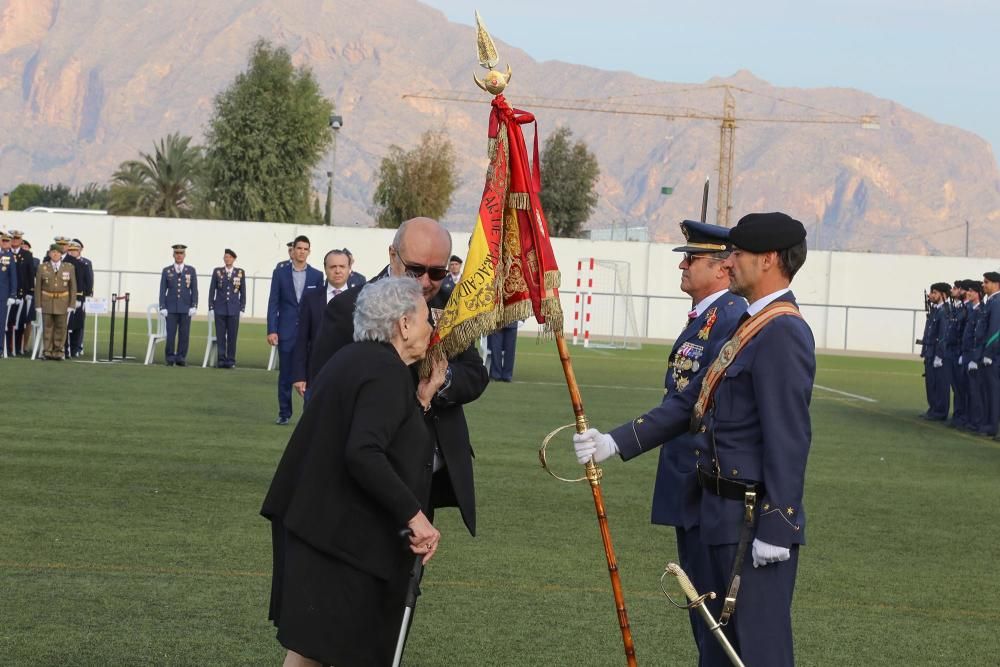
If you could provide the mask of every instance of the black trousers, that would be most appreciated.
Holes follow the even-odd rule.
[[[215,331],[218,355],[217,367],[227,367],[235,364],[236,344],[238,334],[240,315],[223,315],[215,314]]]
[[[191,318],[186,312],[179,313],[169,312],[167,317],[166,359],[168,363],[182,362],[186,360],[189,344],[189,337]]]

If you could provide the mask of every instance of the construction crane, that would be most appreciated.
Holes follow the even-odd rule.
[[[657,117],[672,120],[686,119],[717,121],[720,127],[716,224],[728,227],[732,201],[732,190],[734,163],[735,131],[738,123],[772,123],[857,125],[865,129],[879,129],[879,121],[877,115],[865,114],[857,117],[820,109],[786,99],[765,95],[756,91],[727,84],[715,85],[598,99],[559,99],[518,95],[517,102],[526,106],[559,110]],[[691,91],[704,91],[713,89],[724,89],[722,114],[687,108],[674,108],[623,103],[616,100]],[[828,115],[824,118],[806,117],[773,117],[737,116],[734,91],[749,93]],[[421,99],[467,103],[490,104],[480,93],[444,90],[402,95],[404,99]]]

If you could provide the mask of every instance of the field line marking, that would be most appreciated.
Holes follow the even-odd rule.
[[[813,384],[815,388],[840,395],[859,400],[872,403],[878,403],[876,399],[831,388],[817,384]]]

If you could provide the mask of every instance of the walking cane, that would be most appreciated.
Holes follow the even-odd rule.
[[[416,555],[410,574],[409,583],[405,600],[404,613],[397,641],[394,657],[392,663],[393,667],[399,667],[408,634],[410,621],[414,610],[417,598],[420,594],[419,586],[423,570],[422,555]],[[409,529],[400,530],[400,537],[406,541],[404,548],[409,549],[408,539],[413,532]]]
[[[722,626],[712,615],[705,604],[706,599],[715,599],[715,592],[699,595],[693,584],[680,566],[674,563],[668,563],[661,578],[661,589],[673,605],[683,609],[694,609],[705,622],[712,633],[717,639],[726,655],[735,667],[746,667],[723,632]],[[674,601],[663,586],[663,580],[667,574],[675,576],[679,585],[690,603],[686,605],[681,605]]]

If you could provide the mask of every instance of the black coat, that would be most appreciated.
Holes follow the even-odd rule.
[[[431,497],[433,507],[458,506],[470,534],[476,535],[475,496],[472,460],[474,455],[462,406],[475,400],[482,394],[489,382],[488,373],[477,350],[474,345],[449,361],[451,384],[433,399],[431,411],[425,419],[429,428],[436,438],[438,448],[445,461],[445,468],[435,474]],[[353,341],[353,311],[362,286],[348,290],[326,304],[318,337],[314,341],[309,365],[311,369],[323,369],[327,361],[340,349]],[[431,309],[443,309],[448,298],[440,293],[427,303]],[[415,379],[415,368],[412,372]]]
[[[307,381],[307,386],[311,383],[320,369],[311,367],[311,353],[313,345],[317,338],[326,302],[327,286],[324,282],[323,288],[304,293],[299,305],[297,340],[292,355],[292,382]]]
[[[389,579],[406,556],[399,533],[417,512],[428,507],[432,470],[433,444],[418,403],[412,375],[391,345],[364,341],[351,346],[335,356],[317,378],[310,401],[283,454],[261,510],[263,517],[283,523],[285,528],[316,549],[381,579]]]

